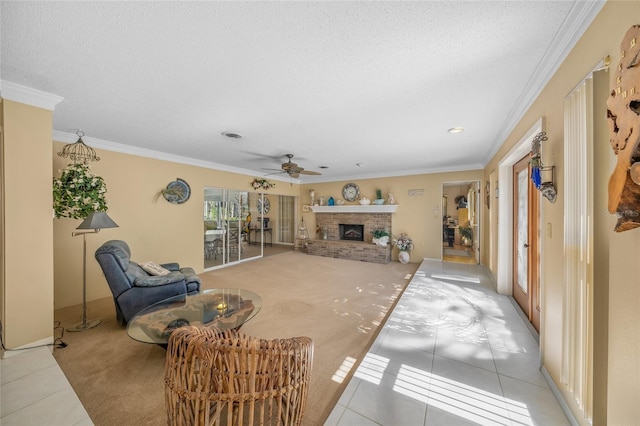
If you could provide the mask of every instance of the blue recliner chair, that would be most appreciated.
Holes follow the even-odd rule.
[[[187,267],[181,268],[178,263],[163,264],[160,266],[171,271],[168,275],[158,276],[150,275],[138,264],[130,260],[131,252],[126,242],[119,240],[110,240],[101,245],[95,253],[95,257],[101,267],[113,295],[116,311],[116,316],[119,323],[125,325],[137,313],[143,309],[162,300],[178,295],[198,293],[200,289],[200,279],[192,268]]]

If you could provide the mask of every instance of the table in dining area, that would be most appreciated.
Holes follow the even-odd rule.
[[[188,325],[202,326],[220,329],[238,329],[257,314],[262,306],[262,301],[259,295],[250,291],[242,289],[223,288],[206,290],[194,295],[179,295],[161,301],[146,308],[135,315],[127,324],[127,334],[135,340],[145,343],[152,343],[162,345],[166,345],[172,332],[177,328]]]

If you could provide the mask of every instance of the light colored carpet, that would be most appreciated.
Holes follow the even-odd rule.
[[[419,265],[394,262],[384,265],[306,255],[297,251],[281,254],[202,274],[203,288],[245,288],[262,295],[263,309],[241,329],[246,334],[264,338],[281,338],[306,335],[314,340],[315,351],[310,391],[304,425],[322,425],[342,392],[357,363],[341,384],[333,378],[346,358],[361,359],[375,338],[379,327]],[[97,328],[77,333],[65,333],[63,340],[68,344],[67,348],[54,350],[54,356],[96,425],[157,425],[166,423],[163,384],[165,350],[155,345],[139,343],[127,337],[125,329],[116,323],[112,299],[106,298],[88,304],[89,319],[101,317],[105,320]],[[55,317],[65,328],[77,323],[81,315],[81,305],[55,311]]]

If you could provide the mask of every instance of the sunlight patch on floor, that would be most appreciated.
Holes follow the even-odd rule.
[[[450,379],[402,364],[392,390],[470,421],[483,425],[511,425],[514,420],[521,425],[532,425],[531,417],[526,405],[493,393]]]
[[[357,359],[350,357],[346,357],[345,359],[338,369],[332,377],[333,382],[342,383],[349,373],[353,367]]]
[[[383,375],[389,363],[389,359],[375,354],[367,353],[367,354],[353,376],[377,385],[381,383]]]
[[[431,274],[431,278],[443,280],[452,281],[466,282],[478,284],[480,283],[480,278],[478,277],[465,276],[461,275],[445,274],[447,275],[441,274]]]

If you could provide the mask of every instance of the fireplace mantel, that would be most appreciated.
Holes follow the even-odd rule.
[[[399,205],[350,205],[346,206],[344,205],[342,206],[311,206],[312,211],[315,213],[394,213]]]

